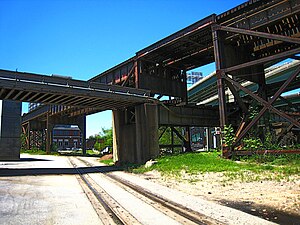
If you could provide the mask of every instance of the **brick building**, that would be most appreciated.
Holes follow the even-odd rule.
[[[79,128],[77,127],[79,126],[65,125],[56,125],[53,130],[53,145],[57,147],[57,149],[75,149],[80,148],[82,147],[81,140],[81,133]]]

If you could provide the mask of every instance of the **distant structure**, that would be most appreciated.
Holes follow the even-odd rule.
[[[54,145],[57,150],[68,149],[77,149],[82,147],[81,138],[81,132],[78,126],[68,125],[57,125],[53,128],[52,137],[52,145],[53,147]],[[29,112],[34,110],[40,106],[42,105],[39,103],[29,103],[28,108]]]
[[[65,125],[56,125],[53,129],[53,146],[57,146],[56,147],[58,150],[63,149],[76,149],[81,148],[82,145],[81,140],[81,133],[79,128],[77,127],[79,126]]]
[[[187,73],[187,85],[192,85],[194,84],[203,78],[203,76],[202,72],[189,72],[191,73]]]

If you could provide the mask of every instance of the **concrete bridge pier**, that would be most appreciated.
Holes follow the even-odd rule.
[[[0,160],[20,160],[20,152],[21,142],[20,138],[21,130],[21,103],[13,101],[5,100],[1,100],[0,103]]]
[[[138,164],[146,162],[146,161],[159,155],[158,130],[158,116],[157,105],[153,104],[144,104],[135,106],[133,110],[127,109],[123,111],[113,111],[113,153],[114,161],[118,163],[136,163]]]

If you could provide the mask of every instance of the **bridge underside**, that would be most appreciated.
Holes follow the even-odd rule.
[[[22,117],[22,128],[27,148],[38,147],[45,144],[47,153],[51,152],[52,136],[53,127],[57,124],[64,124],[77,125],[81,129],[83,152],[85,155],[86,127],[86,115],[109,109],[116,110],[120,110],[147,102],[155,102],[157,101],[149,97],[149,91],[96,83],[69,79],[59,77],[17,72],[4,70],[0,70],[0,99],[2,99],[0,148],[1,159],[16,159],[20,157],[20,134],[21,128],[20,124],[21,102],[31,102],[43,104],[38,108]]]
[[[120,109],[127,107],[133,106],[139,103],[148,102],[154,102],[149,97],[150,93],[149,91],[103,84],[57,77],[26,73],[17,72],[4,70],[0,70],[0,99],[8,99],[16,101],[37,103],[53,105],[58,105],[85,108],[97,108],[97,110]]]

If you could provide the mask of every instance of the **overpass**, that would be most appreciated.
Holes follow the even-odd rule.
[[[258,123],[266,112],[271,111],[284,118],[293,126],[300,127],[300,123],[287,114],[275,108],[273,104],[286,89],[299,88],[299,83],[293,81],[298,77],[300,66],[284,80],[279,82],[272,88],[273,92],[268,91],[271,87],[266,82],[265,68],[275,64],[280,61],[289,58],[299,58],[300,48],[300,0],[250,0],[227,11],[218,15],[213,14],[139,51],[131,58],[99,74],[88,81],[102,84],[149,90],[152,101],[154,96],[158,100],[165,96],[172,100],[167,103],[167,107],[190,107],[186,85],[186,71],[215,62],[217,71],[215,77],[217,83],[218,97],[219,124],[221,128],[232,122],[231,118],[242,118],[237,127],[235,146],[239,144],[248,131]],[[149,98],[142,98],[147,102],[114,110],[114,139],[115,159],[124,162],[142,162],[157,154],[158,143],[157,136],[158,120],[156,103],[148,102]],[[240,96],[243,91],[260,105],[258,114],[253,118],[249,117],[250,105]],[[254,82],[258,87],[256,93],[240,85],[245,82]],[[225,91],[228,86],[234,97],[234,106],[226,98]],[[4,93],[7,99],[13,98],[15,92],[10,89],[10,93]],[[39,94],[35,93],[29,100],[39,101]],[[80,101],[87,98],[80,96],[74,104],[78,105]],[[103,107],[108,103],[102,99],[98,106]],[[44,92],[44,98],[52,98]],[[84,107],[94,106],[86,102]],[[73,96],[69,96],[68,101],[73,101]],[[116,103],[118,101],[112,97],[111,101]],[[188,109],[180,112],[189,113]],[[60,98],[57,94],[54,98]],[[47,89],[41,91],[48,92]],[[58,103],[63,105],[63,101]]]

